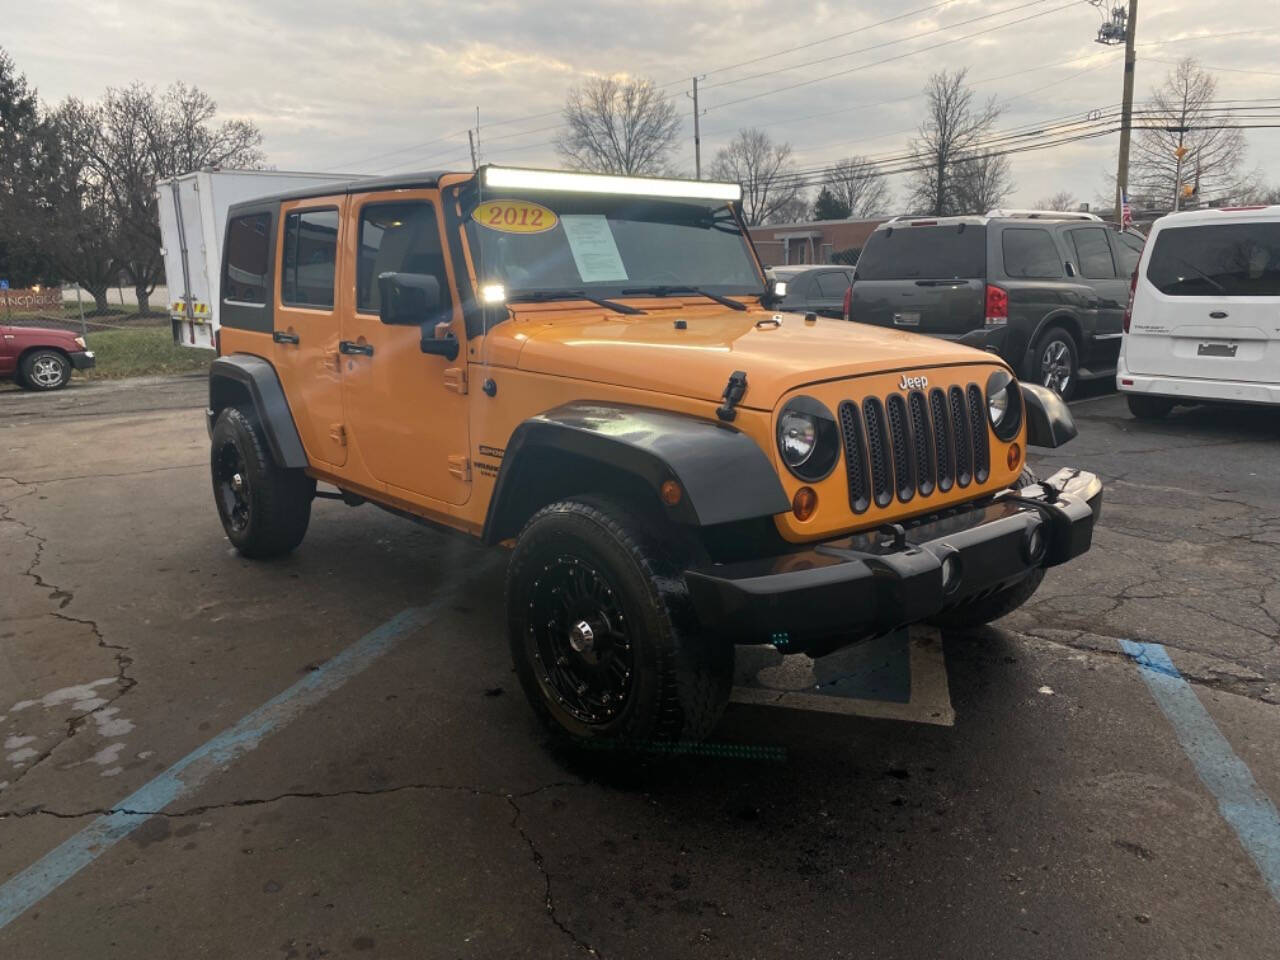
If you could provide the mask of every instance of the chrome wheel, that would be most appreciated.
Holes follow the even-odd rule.
[[[38,387],[44,389],[53,389],[62,385],[66,379],[67,373],[65,364],[59,357],[49,354],[43,354],[35,358],[30,368],[29,379]]]
[[[526,644],[533,659],[535,674],[548,699],[580,723],[597,726],[608,724],[618,716],[630,697],[634,664],[633,647],[624,613],[615,589],[603,573],[583,558],[562,554],[545,566],[533,582],[530,596]]]
[[[1040,372],[1042,384],[1060,394],[1066,393],[1074,376],[1072,351],[1069,345],[1060,339],[1054,338],[1045,343],[1040,360]]]
[[[220,507],[228,525],[236,532],[243,532],[249,525],[251,513],[250,489],[243,457],[235,443],[227,442],[219,451],[215,461],[214,474],[216,495]]]

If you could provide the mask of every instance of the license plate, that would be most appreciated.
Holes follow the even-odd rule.
[[[1235,357],[1237,352],[1238,345],[1234,343],[1200,343],[1198,347],[1198,356],[1224,357]]]
[[[920,326],[920,312],[895,312],[893,316],[894,325],[907,326]]]

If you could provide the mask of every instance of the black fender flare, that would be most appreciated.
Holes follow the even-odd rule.
[[[237,353],[215,359],[211,365],[209,376],[209,403],[208,414],[210,429],[220,410],[232,404],[229,398],[237,391],[226,388],[236,383],[247,394],[261,424],[272,456],[277,465],[286,468],[304,468],[309,464],[281,383],[275,369],[267,360],[254,355]]]
[[[683,489],[680,501],[665,508],[672,521],[688,526],[708,526],[777,515],[790,509],[790,502],[767,455],[751,437],[732,426],[690,415],[637,406],[579,401],[560,406],[524,421],[513,432],[507,444],[486,517],[483,541],[496,543],[519,533],[521,473],[534,458],[562,453],[606,465],[640,479],[660,499],[661,485],[672,479]]]
[[[1034,384],[1020,382],[1027,416],[1027,444],[1050,448],[1059,447],[1077,436],[1078,432],[1068,406],[1053,390]]]
[[[1087,332],[1086,324],[1076,312],[1059,308],[1041,318],[1030,332],[1025,345],[1024,362],[1019,365],[1019,369],[1026,369],[1030,375],[1035,375],[1035,348],[1042,335],[1052,326],[1062,326],[1076,341],[1078,354],[1083,354]],[[1077,361],[1081,360],[1083,356],[1078,356]]]

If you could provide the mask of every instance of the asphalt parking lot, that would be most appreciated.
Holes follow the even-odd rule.
[[[1074,405],[1081,437],[1061,450],[1032,452],[1043,474],[1069,463],[1100,472],[1108,486],[1103,519],[1088,557],[1051,573],[1033,602],[990,630],[942,637],[923,629],[824,667],[758,658],[708,748],[686,756],[561,757],[546,748],[510,669],[501,614],[503,556],[377,511],[318,501],[304,546],[283,562],[243,561],[224,539],[209,494],[202,379],[75,385],[54,396],[0,393],[0,957],[584,957],[1276,957],[1280,930],[1280,482],[1280,416],[1265,410],[1186,409],[1155,425],[1132,420],[1119,397],[1099,394]]]

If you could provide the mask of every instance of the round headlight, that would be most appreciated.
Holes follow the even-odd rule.
[[[1016,380],[1005,370],[996,370],[989,376],[986,386],[986,398],[990,423],[997,437],[1004,442],[1012,441],[1017,435],[1021,426],[1023,409],[1021,388]]]
[[[833,415],[822,403],[812,398],[803,396],[794,398],[785,405],[777,419],[777,445],[780,457],[791,473],[803,480],[815,482],[828,476],[838,460],[840,447],[839,434]]]

